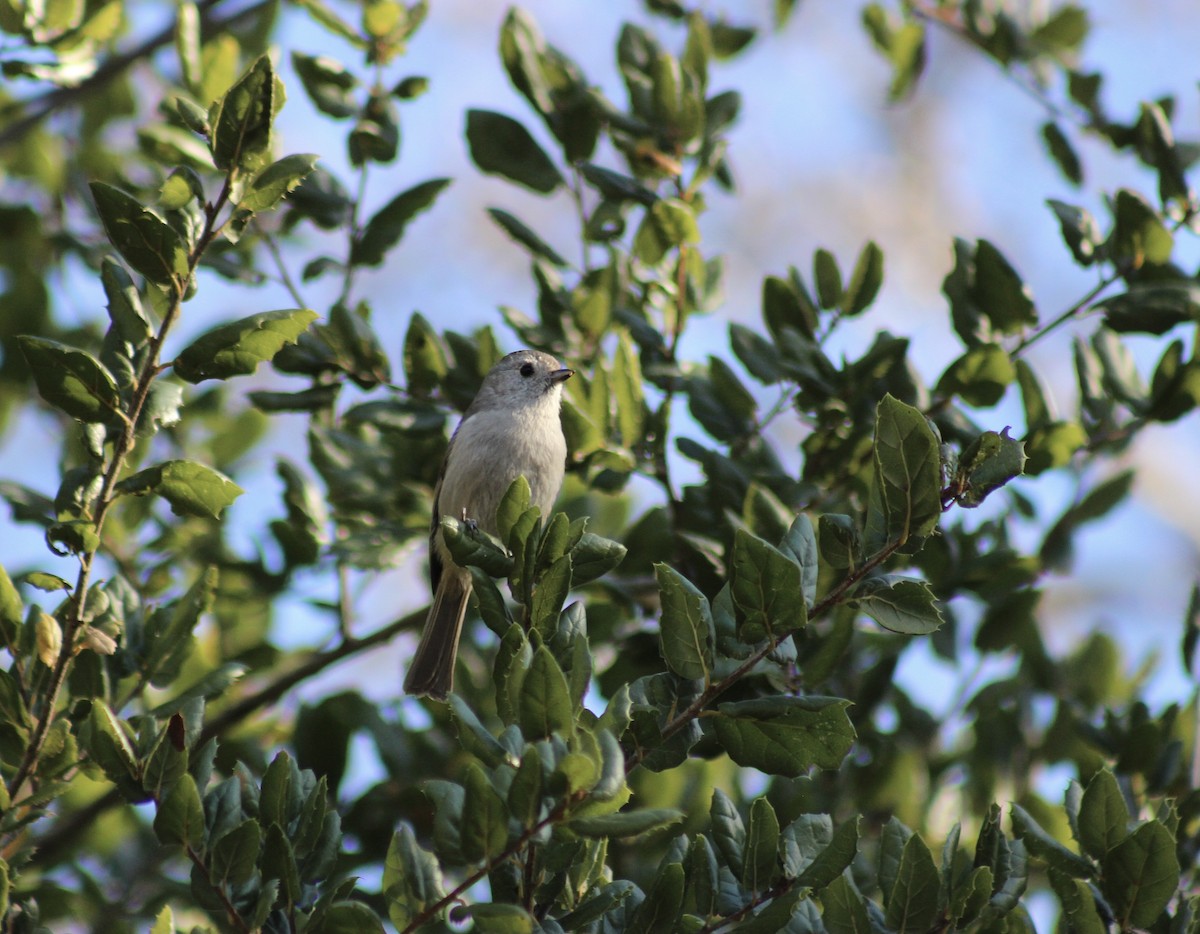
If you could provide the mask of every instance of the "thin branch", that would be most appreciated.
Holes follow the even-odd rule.
[[[264,228],[255,217],[253,223],[265,243],[279,274],[279,281],[286,289],[297,307],[302,308],[309,307],[299,290],[286,265],[277,241],[272,233]]]
[[[1073,319],[1082,311],[1094,302],[1099,295],[1121,277],[1119,272],[1114,271],[1103,278],[1088,292],[1058,316],[1043,327],[1022,339],[1011,352],[1010,356],[1017,357],[1029,347],[1046,335]]]

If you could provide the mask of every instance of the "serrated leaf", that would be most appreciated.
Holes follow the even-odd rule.
[[[22,335],[17,338],[40,394],[45,401],[73,417],[86,422],[100,422],[120,411],[121,401],[116,382],[108,370],[95,358],[86,352],[46,339]]]
[[[940,455],[938,441],[925,418],[919,410],[898,400],[889,393],[878,405],[873,453],[874,481],[868,513],[867,537],[870,548],[878,549],[889,543],[905,544],[911,537],[924,538],[934,530],[941,516]]]
[[[187,382],[197,383],[207,379],[227,379],[235,376],[253,374],[261,362],[272,359],[285,345],[294,343],[317,317],[316,312],[304,308],[263,312],[214,328],[195,340],[177,356],[174,362],[174,373]]]
[[[972,508],[979,505],[989,494],[1023,473],[1027,458],[1023,442],[1009,437],[1007,426],[1002,433],[985,432],[969,445],[959,459],[954,478],[955,500],[961,506]]]
[[[258,168],[270,154],[272,124],[277,107],[275,99],[276,81],[273,66],[268,55],[263,55],[255,61],[214,106],[211,120],[212,130],[210,146],[214,162],[218,168],[227,171],[236,168],[243,171],[252,171]]]
[[[257,213],[272,210],[315,169],[319,156],[312,154],[291,154],[269,165],[253,177],[237,204],[239,210]]]
[[[856,734],[845,711],[851,702],[837,698],[779,696],[738,702],[723,703],[718,706],[718,715],[711,719],[721,745],[736,763],[772,774],[797,777],[813,766],[836,770],[850,749]]]
[[[1102,861],[1100,886],[1123,929],[1147,929],[1154,925],[1174,894],[1179,882],[1180,871],[1173,835],[1159,821],[1149,821],[1142,825],[1106,854]]]
[[[662,608],[660,623],[661,651],[669,669],[681,677],[698,680],[707,678],[712,667],[715,638],[715,628],[709,600],[693,584],[668,565],[657,562],[654,567]]]
[[[1031,855],[1040,859],[1053,869],[1064,873],[1074,878],[1090,878],[1095,874],[1091,863],[1084,857],[1071,851],[1044,830],[1024,808],[1014,802],[1011,806],[1011,817],[1014,835],[1023,842]]]
[[[1090,780],[1080,802],[1078,821],[1079,841],[1086,853],[1099,860],[1128,836],[1130,815],[1126,802],[1114,775],[1108,769],[1101,769]]]
[[[442,516],[439,525],[443,540],[455,561],[458,565],[478,567],[493,577],[504,577],[512,573],[513,559],[497,538],[489,535],[478,527],[473,528],[450,516]]]
[[[119,482],[115,488],[116,492],[134,495],[156,494],[166,500],[175,514],[216,518],[243,493],[243,489],[223,474],[212,468],[192,461],[172,460],[143,470]]]
[[[353,265],[380,265],[389,250],[401,240],[408,224],[415,216],[430,208],[438,196],[452,181],[448,178],[439,178],[424,182],[399,194],[372,217],[352,246],[350,261]]]
[[[915,635],[932,633],[940,627],[943,621],[936,599],[927,582],[915,579],[888,576],[865,579],[852,596],[853,603],[882,627],[894,632]]]

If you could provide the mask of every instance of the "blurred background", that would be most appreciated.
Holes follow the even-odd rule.
[[[1047,197],[1102,211],[1099,192],[1125,186],[1153,194],[1155,179],[1136,163],[1073,135],[1084,161],[1085,185],[1073,190],[1043,152],[1044,104],[951,36],[931,28],[927,69],[910,101],[887,104],[890,70],[860,25],[861,4],[837,0],[801,0],[785,29],[771,31],[769,0],[707,4],[707,8],[762,29],[747,53],[712,70],[710,90],[741,90],[745,104],[729,152],[740,197],[713,199],[701,221],[704,255],[726,257],[725,303],[719,313],[693,326],[682,356],[727,355],[729,321],[758,325],[761,278],[796,265],[808,276],[814,249],[825,246],[849,269],[865,241],[874,239],[886,254],[884,287],[872,312],[846,325],[834,350],[858,353],[879,328],[910,338],[921,373],[930,384],[962,350],[948,327],[941,281],[952,266],[953,237],[995,242],[1030,285],[1043,322],[1057,316],[1095,285],[1092,275],[1071,264]],[[432,0],[429,19],[390,76],[431,75],[430,91],[401,110],[402,151],[396,168],[370,174],[367,204],[379,208],[398,192],[434,176],[455,180],[430,213],[417,218],[387,265],[360,280],[395,368],[409,315],[420,310],[438,329],[494,325],[509,350],[517,348],[496,310],[501,304],[531,310],[534,293],[524,254],[485,217],[488,205],[512,211],[554,245],[575,227],[574,208],[564,193],[546,199],[479,173],[468,158],[464,135],[465,111],[477,106],[518,116],[545,145],[547,135],[507,80],[497,53],[497,35],[508,5],[498,0]],[[1184,699],[1190,690],[1176,652],[1189,591],[1200,570],[1200,418],[1144,432],[1126,458],[1138,475],[1133,500],[1083,534],[1072,575],[1048,581],[1042,606],[1049,648],[1060,653],[1091,629],[1102,628],[1121,642],[1127,670],[1158,657],[1150,700]],[[1118,119],[1129,120],[1140,101],[1177,94],[1176,126],[1180,137],[1200,138],[1195,42],[1200,36],[1200,6],[1193,0],[1088,0],[1092,28],[1081,64],[1105,70],[1104,107]],[[613,49],[623,21],[665,29],[634,0],[528,0],[524,4],[551,43],[565,50],[611,98],[623,98]],[[270,548],[250,533],[280,509],[273,454],[304,455],[303,419],[273,415],[272,441],[239,480],[249,491],[228,514],[238,548]],[[423,549],[394,572],[359,577],[355,583],[358,632],[364,633],[427,602]],[[28,409],[10,424],[0,446],[0,475],[50,495],[56,435],[50,422]],[[268,283],[258,294],[230,288],[211,274],[167,348],[167,357],[214,322],[293,303],[281,286]],[[398,704],[401,672],[414,641],[405,639],[331,670],[306,688],[317,695],[350,684],[382,704]],[[291,95],[279,123],[280,152],[315,151],[335,173],[350,174],[338,140],[313,135],[329,125],[315,116],[284,54],[279,63]],[[969,653],[957,671],[916,646],[898,675],[913,693],[946,713],[972,663]],[[71,577],[71,562],[50,556],[34,527],[15,525],[1,512],[0,561],[13,574],[35,567]],[[328,633],[328,623],[304,602],[333,595],[332,578],[314,572],[305,592],[276,619],[284,644],[308,644]],[[1075,396],[1070,327],[1034,345],[1031,356],[1064,407]],[[100,284],[82,271],[56,291],[56,315],[63,324],[104,319]],[[354,54],[304,18],[284,11],[279,46],[354,61]],[[1049,474],[1024,484],[1025,492],[1060,513],[1075,492],[1072,478]],[[798,427],[782,418],[772,428],[785,461],[798,464]],[[322,313],[336,296],[333,282],[304,285],[306,303]],[[1020,410],[1003,406],[978,417],[986,429],[1021,424]],[[304,258],[343,250],[344,237],[306,240]],[[241,392],[276,385],[265,370],[234,385]],[[1083,320],[1075,333],[1090,333],[1095,323]],[[157,29],[150,15],[135,31]]]

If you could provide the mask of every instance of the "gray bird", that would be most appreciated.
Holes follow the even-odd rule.
[[[524,474],[531,491],[531,504],[539,507],[543,517],[548,516],[560,489],[564,475],[566,445],[561,426],[560,411],[563,383],[574,374],[547,353],[522,349],[503,357],[489,372],[451,439],[435,489],[430,541],[430,565],[434,599],[404,685],[405,692],[444,700],[453,687],[454,668],[463,621],[472,585],[470,572],[454,563],[439,529],[442,515],[475,522],[482,530],[496,535],[496,509],[513,480]]]

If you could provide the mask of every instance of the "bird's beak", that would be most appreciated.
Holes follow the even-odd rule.
[[[560,368],[550,373],[549,378],[552,383],[561,383],[573,376],[575,371],[569,368]]]

